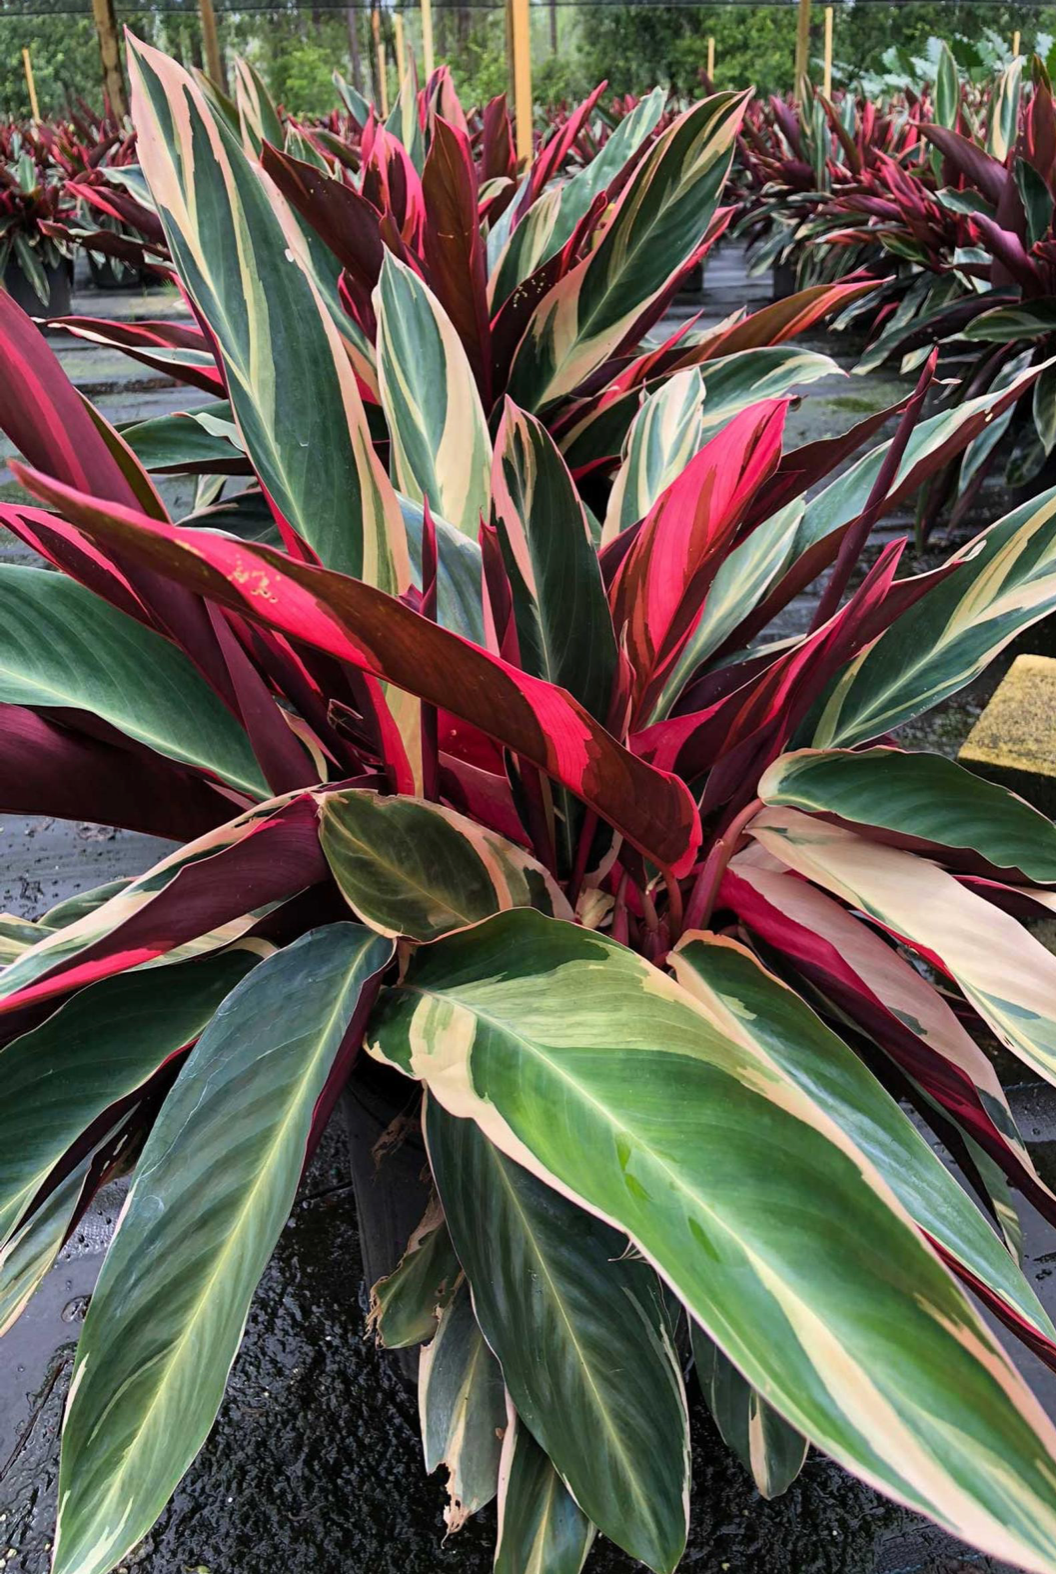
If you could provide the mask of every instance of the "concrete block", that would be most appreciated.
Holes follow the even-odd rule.
[[[959,752],[960,763],[987,779],[1010,788],[1047,815],[1056,818],[1056,658],[1025,654],[1017,656]]]

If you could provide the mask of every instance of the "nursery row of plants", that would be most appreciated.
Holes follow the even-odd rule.
[[[1056,1220],[1056,1197],[1034,1166],[983,1040],[1056,1082],[1056,958],[1033,930],[1056,902],[1056,827],[1025,802],[946,759],[900,748],[898,730],[968,684],[1021,632],[1056,609],[1056,490],[1039,491],[926,572],[907,572],[904,541],[873,542],[880,518],[923,493],[926,519],[976,479],[1018,411],[1052,447],[1054,365],[1041,332],[1056,128],[1045,74],[1012,71],[988,94],[952,82],[896,107],[754,105],[747,91],[671,106],[664,95],[562,113],[521,170],[503,100],[464,113],[445,70],[404,92],[384,126],[350,90],[325,124],[282,117],[244,65],[233,100],[134,38],[129,44],[135,140],[99,122],[33,133],[33,148],[71,164],[45,234],[176,281],[191,316],[143,323],[67,322],[209,396],[192,410],[117,429],[73,388],[33,320],[0,291],[0,418],[27,501],[0,504],[0,520],[45,566],[0,565],[0,809],[119,825],[180,844],[154,867],[0,931],[0,1328],[18,1318],[102,1185],[128,1175],[128,1193],[82,1328],[63,1432],[54,1574],[109,1574],[147,1533],[211,1430],[259,1279],[337,1099],[380,1063],[402,1088],[392,1139],[423,1143],[432,1196],[396,1271],[373,1288],[371,1326],[388,1348],[421,1350],[418,1381],[425,1468],[447,1467],[449,1530],[497,1499],[497,1571],[577,1574],[599,1533],[660,1574],[681,1561],[691,1486],[687,1385],[696,1384],[766,1496],[795,1480],[810,1446],[987,1553],[1042,1574],[1056,1570],[1056,1431],[977,1307],[1056,1368],[1056,1329],[1020,1268],[1020,1209]],[[812,257],[802,231],[861,193],[826,234],[833,273],[753,314],[662,328],[670,302],[738,215],[765,245]],[[858,316],[918,373],[902,399],[845,431],[796,448],[784,433],[791,397],[837,367],[795,340]],[[209,477],[209,505],[172,518],[156,478]],[[823,587],[808,631],[779,638],[774,621],[811,586]],[[936,377],[939,353],[970,332],[987,359]],[[957,1155],[965,1186],[940,1162],[923,1129]]]

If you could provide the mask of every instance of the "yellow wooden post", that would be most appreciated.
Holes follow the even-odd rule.
[[[530,21],[529,0],[508,0],[508,31],[510,55],[510,70],[515,126],[517,160],[530,160],[533,152],[533,113],[530,38]]]
[[[824,93],[825,99],[831,99],[832,91],[833,35],[833,6],[827,5],[824,11]]]
[[[399,11],[394,11],[394,19],[395,47],[398,83],[401,87],[406,73],[406,58],[404,36],[404,26],[402,16]]]
[[[715,40],[713,36],[707,37],[707,74],[709,81],[713,81],[714,77],[715,59]]]
[[[1012,47],[1013,58],[1018,57],[1020,52],[1020,41],[1021,37],[1020,30],[1016,29],[1013,34]]]
[[[39,108],[29,49],[24,47],[22,51],[22,57],[33,121],[40,121]]]
[[[127,96],[121,62],[117,24],[112,0],[93,0],[93,15],[98,36],[105,94],[114,115],[123,120],[127,112]]]
[[[199,0],[199,4],[206,72],[214,84],[226,92],[226,75],[220,46],[215,12],[212,0]]]
[[[809,83],[809,57],[811,6],[811,0],[798,0],[798,10],[794,73],[794,96],[797,103],[801,103],[805,96],[805,90]]]
[[[434,71],[434,55],[431,0],[421,0],[421,20],[424,69],[427,77]]]
[[[382,119],[387,119],[389,111],[387,73],[386,66],[384,43],[381,32],[380,13],[378,7],[372,9],[371,19],[377,71],[378,94]]]

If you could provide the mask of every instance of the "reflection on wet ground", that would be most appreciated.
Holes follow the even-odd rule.
[[[422,1474],[414,1397],[392,1363],[364,1336],[364,1287],[343,1133],[334,1122],[303,1184],[295,1211],[258,1291],[224,1405],[208,1443],[153,1532],[124,1567],[144,1574],[395,1574],[486,1574],[495,1523],[489,1510],[444,1544],[441,1483]],[[694,1400],[695,1485],[692,1532],[683,1568],[713,1574],[996,1574],[1000,1567],[916,1520],[815,1455],[787,1496],[767,1505],[720,1442],[700,1404]],[[76,1334],[121,1198],[113,1188],[89,1214],[30,1308],[0,1347],[0,1571],[46,1574],[54,1514],[59,1427]],[[93,827],[0,816],[0,908],[34,917],[65,895],[147,867],[165,844]],[[901,384],[882,376],[828,379],[790,418],[790,441],[801,443],[844,427],[899,397]],[[193,391],[134,384],[135,371],[79,346],[70,368],[113,419],[200,404]],[[1056,1092],[1002,1064],[1016,1114],[1042,1177],[1056,1185]],[[953,754],[970,727],[999,671],[906,735],[907,744]],[[731,247],[709,264],[707,316],[719,318],[741,303],[764,304],[767,288],[745,283],[742,257]],[[1022,1206],[1028,1272],[1048,1310],[1056,1312],[1056,1231]],[[1052,1414],[1056,1417],[1056,1376],[1018,1347],[1015,1357]],[[594,1574],[622,1574],[638,1566],[607,1544],[597,1547],[587,1568]],[[793,607],[786,632],[807,624],[812,606],[805,600]],[[113,314],[143,312],[140,300],[109,301]],[[843,346],[830,340],[809,345],[838,356]],[[1003,511],[991,497],[980,527]],[[887,538],[905,528],[904,519],[884,526]],[[165,314],[152,297],[151,316]]]

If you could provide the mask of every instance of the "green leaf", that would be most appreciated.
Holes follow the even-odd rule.
[[[996,307],[977,316],[962,331],[961,337],[973,341],[996,343],[1012,343],[1021,339],[1031,339],[1050,334],[1056,329],[1056,300],[1044,298],[1027,301],[1015,306]]]
[[[443,1517],[450,1533],[458,1531],[466,1520],[494,1498],[498,1488],[498,1469],[506,1416],[502,1375],[475,1319],[467,1281],[462,1277],[452,1297],[441,1311],[435,1339],[422,1350],[419,1371],[419,1407],[425,1464],[428,1474],[445,1465],[448,1471],[447,1488],[449,1502]]]
[[[745,1376],[795,1428],[847,1467],[991,1553],[1048,1574],[1056,1525],[1056,1433],[983,1324],[860,1147],[778,1065],[720,1033],[685,989],[642,959],[597,934],[520,909],[418,951],[401,986],[385,997],[367,1034],[373,1054],[422,1079],[451,1115],[472,1119],[508,1156],[628,1234]]]
[[[460,1264],[452,1246],[442,1211],[434,1199],[429,1210],[413,1234],[405,1252],[393,1273],[378,1281],[372,1288],[368,1328],[375,1332],[380,1343],[387,1349],[401,1349],[420,1344],[434,1337],[441,1311],[453,1292],[461,1274]]]
[[[958,123],[960,107],[960,79],[957,63],[948,45],[943,40],[940,44],[935,86],[935,122],[948,129],[955,130]]]
[[[227,401],[219,401],[190,412],[177,412],[124,426],[121,435],[145,468],[153,473],[220,474],[247,474],[251,469]]]
[[[226,996],[259,959],[258,953],[237,949],[154,972],[122,974],[80,990],[38,1027],[13,1040],[0,1053],[0,1242],[17,1226],[45,1180],[70,1146],[111,1106],[135,1093],[163,1062],[198,1037]]]
[[[501,1367],[517,1415],[545,1451],[582,1510],[612,1541],[653,1570],[674,1570],[686,1545],[689,1474],[688,1420],[679,1366],[669,1339],[660,1285],[651,1267],[625,1257],[626,1240],[501,1153],[470,1119],[457,1120],[431,1097],[426,1102],[425,1131],[430,1162],[455,1247],[470,1284],[477,1320]]]
[[[953,554],[954,572],[925,595],[843,671],[820,706],[812,741],[818,747],[849,746],[881,737],[934,706],[970,682],[1021,631],[1048,614],[1056,604],[1056,489],[1050,489],[1021,506]]]
[[[80,1205],[85,1185],[98,1152],[97,1148],[91,1150],[49,1194],[40,1207],[35,1210],[0,1249],[0,1337],[4,1334],[20,1316],[58,1257]],[[111,1130],[102,1141],[108,1143],[114,1134]]]
[[[63,1434],[53,1574],[105,1574],[144,1536],[204,1441],[218,1410],[256,1285],[292,1207],[317,1102],[352,1021],[362,988],[392,956],[391,945],[356,925],[337,924],[312,932],[262,963],[231,995],[182,1069],[146,1144],[81,1333]]]
[[[47,570],[0,564],[0,699],[7,703],[88,711],[164,756],[202,770],[255,797],[266,798],[269,791],[242,728],[201,677],[188,658],[166,639],[114,608],[72,580]]]
[[[1018,796],[973,774],[953,761],[939,755],[875,748],[858,752],[802,750],[782,756],[769,767],[760,781],[759,796],[765,804],[791,807],[880,828],[945,847],[971,849],[1001,869],[1018,870],[1031,881],[1056,884],[1056,826]]]
[[[776,1498],[786,1491],[801,1471],[809,1446],[804,1438],[790,1426],[743,1377],[709,1336],[695,1323],[690,1326],[695,1366],[703,1394],[723,1440],[751,1473],[761,1495],[768,1499]]]
[[[465,349],[439,301],[416,274],[387,251],[373,299],[378,321],[378,370],[380,394],[392,437],[394,475],[400,490],[416,500],[427,500],[431,509],[475,541],[482,516],[489,517],[491,448],[485,416]]]
[[[320,816],[321,845],[342,894],[362,919],[381,934],[428,941],[512,906],[535,906],[556,916],[572,917],[566,898],[548,873],[528,852],[452,809],[411,797],[383,796],[366,790],[349,789],[325,795]]]
[[[499,1484],[499,1523],[493,1574],[580,1574],[593,1542],[594,1529],[562,1482],[550,1461],[510,1406],[500,1465]]]
[[[328,566],[399,594],[410,582],[401,514],[393,490],[375,453],[349,353],[327,299],[328,281],[314,266],[312,246],[280,193],[266,187],[224,119],[214,116],[198,86],[177,63],[137,40],[129,41],[129,68],[140,157],[182,284],[216,338],[234,415],[252,463],[279,512]]]
[[[654,144],[625,187],[597,245],[550,290],[535,309],[519,345],[511,370],[509,392],[519,405],[535,412],[573,390],[616,351],[643,313],[660,296],[675,270],[689,259],[701,241],[718,203],[732,159],[734,143],[747,99],[746,93],[721,93],[690,107]]]
[[[495,517],[513,602],[521,668],[569,691],[600,721],[607,722],[617,667],[616,641],[598,559],[575,485],[547,428],[508,401],[496,440],[492,483]]]

